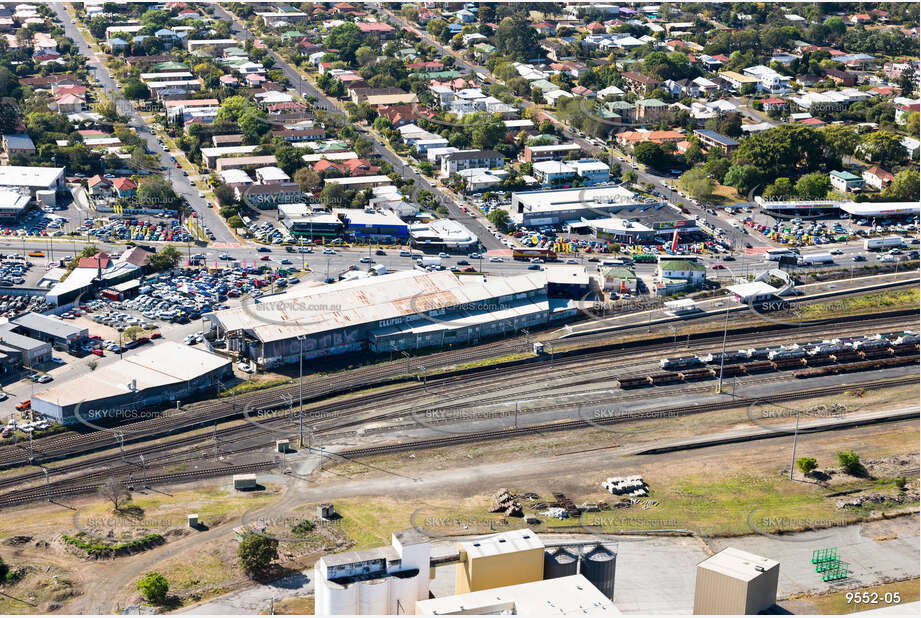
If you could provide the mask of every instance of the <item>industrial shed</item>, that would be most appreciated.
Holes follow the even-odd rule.
[[[547,276],[541,272],[508,277],[460,277],[448,271],[429,272],[414,270],[343,282],[261,298],[255,303],[204,315],[218,331],[218,336],[226,337],[228,347],[266,367],[295,362],[303,351],[304,358],[314,358],[369,349],[376,352],[410,349],[453,342],[462,343],[547,322],[555,305],[566,311],[566,303],[547,304]]]
[[[23,334],[41,341],[50,342],[55,349],[69,350],[88,338],[89,332],[87,328],[82,328],[64,321],[62,319],[34,312],[30,312],[12,320],[12,323],[16,325]]]
[[[36,393],[32,398],[32,409],[61,423],[72,424],[79,421],[75,414],[84,419],[121,415],[128,420],[142,420],[151,416],[162,404],[191,397],[205,391],[216,389],[222,379],[232,379],[232,361],[209,352],[169,341],[168,340],[71,381],[56,384],[46,391]]]

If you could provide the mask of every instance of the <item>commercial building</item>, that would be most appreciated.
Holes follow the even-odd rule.
[[[232,362],[224,357],[169,341],[165,341],[86,374],[75,380],[55,384],[49,389],[32,396],[32,409],[61,423],[70,424],[78,422],[77,414],[84,419],[122,414],[129,410],[137,419],[152,415],[161,404],[194,396],[204,391],[216,390],[220,381],[232,377]]]
[[[797,214],[805,216],[828,212],[843,212],[855,218],[880,218],[917,217],[921,211],[918,202],[875,202],[859,203],[851,201],[823,200],[770,201],[757,196],[754,201],[766,212],[774,212],[783,214],[787,216]]]
[[[504,532],[482,539],[458,542],[460,561],[455,568],[455,590],[457,594],[467,593],[544,580],[544,544],[532,530],[526,528]]]
[[[64,178],[65,168],[61,167],[8,166],[0,166],[0,189],[22,190],[28,193],[31,199],[36,199],[37,192],[50,192],[54,193],[65,190],[65,182]]]
[[[510,217],[517,225],[534,228],[582,223],[586,219],[601,219],[612,214],[625,213],[636,214],[654,210],[666,206],[663,202],[652,201],[636,195],[631,191],[621,186],[597,186],[593,187],[551,190],[516,192],[512,194]]]
[[[449,596],[417,601],[415,608],[415,615],[509,615],[532,616],[571,615],[617,615],[621,613],[610,599],[606,597],[581,574],[494,588]]]
[[[473,343],[481,339],[515,332],[520,329],[546,324],[552,319],[574,316],[578,310],[567,300],[548,300],[546,275],[541,272],[505,277],[459,277],[452,272],[412,270],[392,273],[362,280],[348,281],[280,294],[254,303],[203,315],[227,342],[227,349],[269,367],[295,362],[301,354],[307,359],[367,350],[377,353]]]
[[[582,159],[575,161],[568,162],[575,168],[577,175],[589,183],[596,184],[609,182],[610,178],[610,169],[608,165],[603,162],[596,159]]]
[[[731,547],[725,549],[701,562],[697,567],[693,614],[698,615],[744,615],[757,614],[769,609],[775,604],[780,567],[780,562]]]
[[[364,210],[356,209],[334,209],[333,213],[344,222],[346,235],[356,240],[384,243],[403,243],[409,236],[409,227],[399,216],[388,210],[380,210],[368,208]]]
[[[52,358],[52,344],[16,332],[17,326],[11,323],[0,325],[0,366],[5,371],[21,366],[32,367],[48,361]]]
[[[28,194],[17,191],[5,189],[0,189],[0,221],[4,221],[11,222],[19,219],[29,206],[31,201]]]
[[[414,529],[393,533],[390,546],[323,556],[314,565],[315,616],[337,615],[397,615],[414,613],[417,602],[429,598],[429,575],[431,560],[429,539]]]
[[[438,252],[442,251],[464,253],[475,251],[479,244],[477,236],[460,222],[450,219],[438,219],[428,223],[414,224],[409,227],[410,240],[413,247],[429,252]]]
[[[345,224],[339,217],[332,213],[321,210],[315,210],[306,204],[299,203],[281,204],[277,208],[282,225],[286,227],[294,237],[314,239],[330,239],[342,236]]]
[[[15,324],[21,333],[41,341],[52,343],[54,349],[70,350],[88,338],[89,334],[88,328],[82,328],[58,318],[34,312],[29,312],[15,319],[10,322]]]
[[[581,299],[586,297],[591,292],[591,277],[586,271],[584,266],[578,265],[547,265],[545,269],[548,286],[548,297],[553,298],[566,298]]]
[[[574,179],[576,175],[577,171],[575,167],[561,161],[543,161],[533,164],[533,172],[536,178],[544,184],[552,184]]]

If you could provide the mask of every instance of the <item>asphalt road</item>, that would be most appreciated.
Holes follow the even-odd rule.
[[[170,159],[171,153],[163,152],[153,131],[130,103],[125,100],[118,107],[118,111],[130,118],[129,124],[136,129],[138,136],[145,140],[149,151],[156,155],[176,193],[186,198],[199,220],[208,226],[215,235],[215,242],[232,243],[239,242],[228,229],[219,215],[213,208],[209,208],[206,200],[198,196],[199,190],[188,177],[184,176]],[[68,14],[62,2],[51,5],[63,25],[66,34],[78,47],[82,55],[87,58],[87,63],[91,72],[109,96],[121,92],[110,72],[99,57],[92,51],[89,44]]]

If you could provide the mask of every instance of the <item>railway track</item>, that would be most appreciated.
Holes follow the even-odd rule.
[[[411,451],[429,449],[544,433],[552,433],[593,427],[593,424],[581,419],[556,423],[546,423],[532,426],[473,433],[423,440],[347,450],[336,453],[325,453],[339,458],[349,459]],[[732,400],[695,405],[678,414],[682,416],[760,403],[772,403],[838,394],[847,390],[889,387],[907,384],[918,384],[918,375],[884,381],[876,381],[782,393],[754,398],[738,398]],[[624,417],[603,417],[592,422],[597,425],[606,425],[636,421],[638,418]],[[672,407],[642,412],[648,417],[657,417],[673,411]]]
[[[480,385],[484,379],[495,379],[535,377],[551,369],[546,361],[508,366],[488,367],[458,375],[428,378],[427,384],[416,382],[404,383],[392,391],[361,395],[342,402],[332,402],[305,407],[305,419],[315,419],[316,412],[325,416],[336,412],[348,413],[367,405],[374,406],[395,393],[402,397],[427,397],[427,388],[452,389],[465,384]],[[242,416],[245,410],[239,405],[227,411],[227,399],[195,405],[192,410],[162,418],[155,418],[121,426],[123,444],[165,435],[182,430],[187,430]],[[120,445],[120,440],[110,432],[97,432],[90,434],[73,432],[33,441],[35,460],[48,461]],[[589,351],[553,360],[552,371],[557,374],[569,367],[579,367],[573,374],[585,374],[585,363],[608,364],[617,350],[606,349],[599,351]],[[287,392],[283,390],[257,392],[247,399],[246,410],[275,410],[287,407],[282,398]],[[28,449],[22,441],[18,447],[7,446],[0,449],[0,468],[29,464]],[[625,353],[641,357],[652,357],[674,348],[674,340],[643,346],[641,351],[631,354],[631,348],[624,349]],[[838,332],[853,334],[854,325],[840,325],[835,328],[822,324],[797,328],[798,335],[804,335],[813,332],[831,333]],[[882,330],[895,327],[902,322],[903,318],[863,318],[862,328]],[[767,334],[759,336],[735,337],[731,340],[732,345],[745,345],[774,336]],[[695,338],[693,346],[721,343],[721,334]],[[176,438],[169,443],[178,446],[202,441],[197,436]],[[645,362],[635,360],[618,366],[619,371],[640,366]],[[146,454],[149,446],[130,450],[132,455]],[[595,377],[576,379],[573,384],[593,382]]]

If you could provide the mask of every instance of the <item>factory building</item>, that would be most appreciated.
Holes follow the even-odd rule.
[[[392,534],[391,546],[329,555],[319,558],[314,567],[315,606],[314,614],[318,616],[339,615],[395,615],[415,613],[416,602],[429,598],[430,540],[413,528]]]
[[[460,561],[455,568],[455,593],[461,594],[539,581],[544,579],[544,544],[532,530],[528,529],[508,531],[477,540],[463,541],[458,543]]]
[[[295,362],[302,353],[305,359],[369,350],[375,353],[474,343],[480,339],[514,333],[521,329],[546,324],[551,320],[574,316],[578,310],[569,299],[547,299],[547,276],[541,272],[505,277],[458,276],[451,272],[412,270],[310,288],[262,298],[257,302],[204,315],[217,331],[217,336],[226,339],[228,351],[236,351],[265,368]]]
[[[539,228],[547,226],[584,225],[590,220],[599,219],[607,220],[611,215],[618,214],[633,216],[653,212],[665,206],[664,202],[652,201],[637,195],[622,186],[596,186],[584,188],[517,192],[512,194],[510,217],[517,225],[532,228]]]
[[[769,609],[775,604],[779,574],[779,562],[734,548],[727,548],[698,564],[697,568],[693,611],[694,615],[738,615],[757,614]]]
[[[534,616],[569,615],[621,615],[613,602],[592,585],[582,575],[575,574],[567,576],[539,581],[535,581],[449,596],[417,601],[415,608],[415,615],[511,615]]]
[[[133,420],[142,420],[152,414],[162,404],[191,397],[208,390],[215,391],[221,379],[231,379],[233,374],[230,360],[203,350],[188,347],[175,342],[165,341],[71,381],[54,384],[50,389],[35,394],[32,398],[32,410],[64,424],[73,424],[79,421],[76,414],[85,419],[131,413]]]
[[[29,312],[11,321],[23,334],[41,341],[50,342],[55,349],[66,350],[71,350],[89,337],[88,328],[83,328],[64,321],[62,319],[34,312]]]

